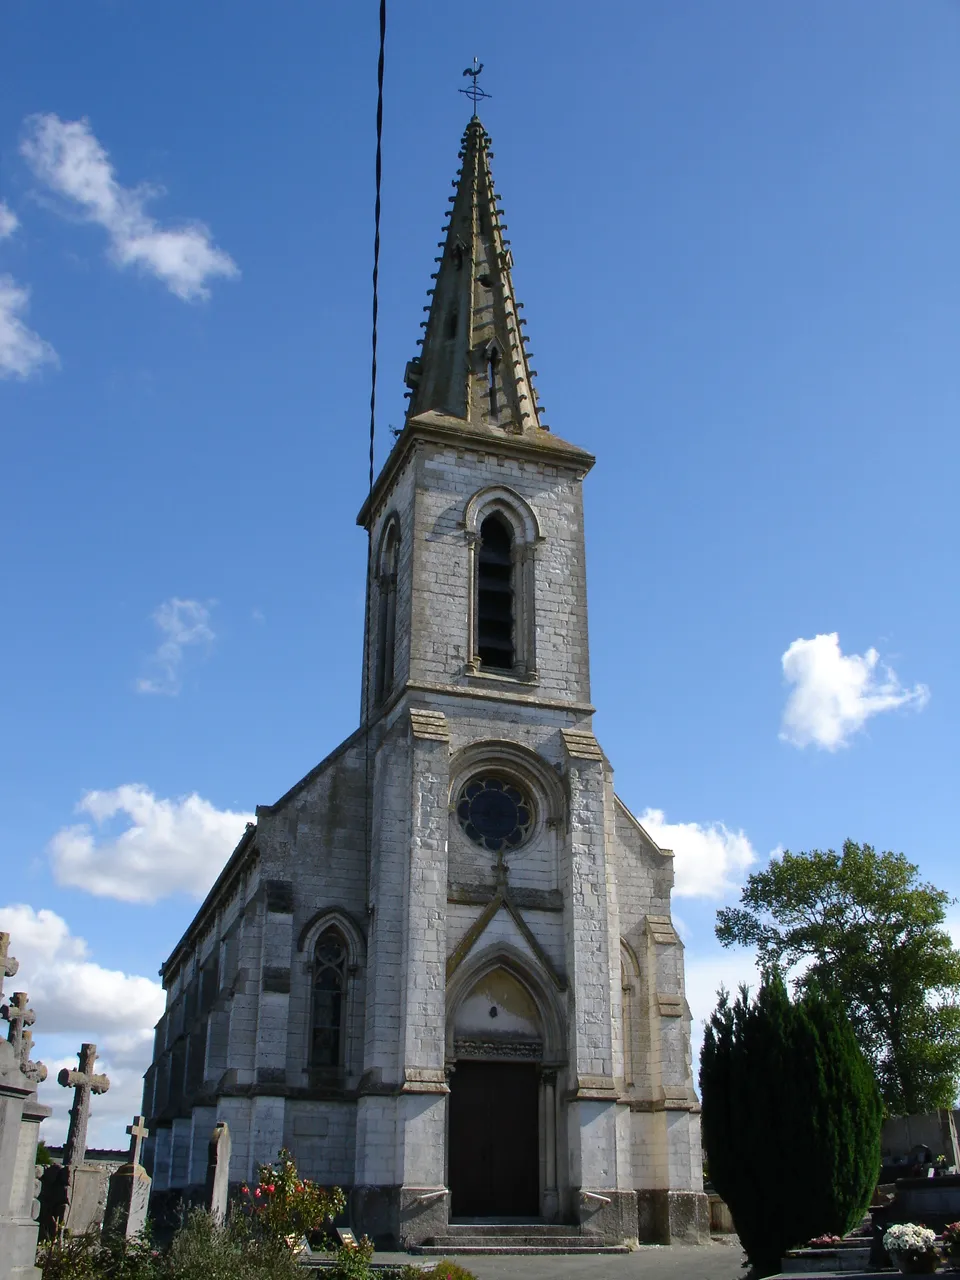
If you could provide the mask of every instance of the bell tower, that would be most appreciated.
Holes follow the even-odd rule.
[[[490,138],[475,115],[466,126],[419,354],[406,365],[409,407],[403,428],[357,520],[370,532],[372,551],[362,715],[373,757],[366,1043],[357,1119],[357,1186],[393,1185],[401,1224],[489,1214],[572,1221],[611,1241],[636,1237],[645,1181],[666,1213],[671,1177],[689,1196],[695,1237],[704,1218],[698,1132],[679,941],[668,921],[672,863],[614,796],[612,770],[592,731],[582,484],[595,458],[552,433],[543,420],[512,277],[513,259],[491,173]],[[389,1172],[377,1143],[386,1123],[397,1136]],[[677,1176],[671,1145],[682,1140],[684,1173]],[[651,974],[659,946],[669,958],[662,975]],[[485,1150],[487,1175],[476,1172],[478,1150]],[[668,1137],[667,1105],[680,1113]]]
[[[363,719],[376,718],[403,687],[428,692],[444,687],[513,699],[541,695],[586,709],[590,703],[581,481],[595,461],[591,454],[558,438],[543,424],[511,271],[513,261],[490,168],[490,138],[475,115],[463,135],[455,184],[419,354],[407,363],[408,409],[404,428],[357,520],[372,534],[372,573],[363,688]]]

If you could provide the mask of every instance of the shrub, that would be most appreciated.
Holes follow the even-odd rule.
[[[259,1166],[258,1184],[252,1189],[245,1184],[241,1187],[244,1208],[257,1234],[279,1240],[295,1237],[298,1242],[305,1235],[309,1235],[334,1219],[345,1207],[345,1195],[339,1187],[323,1188],[314,1182],[300,1178],[295,1163],[287,1150],[281,1149],[274,1164]]]
[[[43,1280],[86,1280],[101,1275],[98,1258],[100,1250],[99,1242],[94,1235],[68,1236],[59,1232],[54,1238],[40,1243],[37,1255],[37,1265],[41,1268]]]
[[[342,1244],[337,1248],[335,1261],[326,1273],[334,1280],[367,1280],[373,1273],[370,1264],[374,1251],[374,1245],[365,1235],[355,1244]]]
[[[409,1265],[403,1268],[401,1275],[401,1280],[476,1280],[474,1274],[453,1261],[442,1259],[428,1269],[422,1269]]]
[[[104,1243],[94,1234],[70,1236],[61,1231],[56,1237],[39,1245],[37,1261],[42,1270],[43,1280],[86,1280],[95,1276],[99,1280],[159,1280],[161,1264],[159,1254],[152,1248],[147,1234],[128,1241],[121,1237],[108,1237]]]
[[[702,1126],[714,1187],[729,1207],[739,1238],[758,1277],[779,1272],[782,1254],[818,1234],[844,1235],[862,1216],[875,1185],[880,1162],[881,1098],[870,1068],[840,1007],[812,991],[793,1004],[779,975],[766,976],[752,1005],[745,987],[733,1006],[724,991],[706,1029],[701,1061]]]
[[[163,1261],[161,1275],[164,1280],[296,1280],[299,1274],[296,1256],[282,1240],[252,1235],[248,1223],[240,1216],[235,1215],[222,1225],[206,1210],[194,1209],[177,1232]]]

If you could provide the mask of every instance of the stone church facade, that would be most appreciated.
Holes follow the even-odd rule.
[[[591,728],[582,484],[595,459],[543,426],[511,278],[512,260],[491,178],[489,139],[476,116],[468,125],[420,355],[407,366],[410,406],[404,427],[358,517],[371,540],[360,728],[274,804],[261,806],[188,930],[161,970],[168,999],[144,1087],[155,1191],[190,1191],[204,1182],[208,1138],[217,1119],[229,1122],[233,1146],[232,1179],[240,1181],[286,1145],[307,1177],[349,1188],[352,1225],[384,1241],[423,1242],[460,1217],[572,1223],[606,1241],[708,1239],[681,944],[671,923],[672,856],[656,845],[615,794],[612,769]]]

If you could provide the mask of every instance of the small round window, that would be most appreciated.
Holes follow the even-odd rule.
[[[470,839],[482,847],[497,853],[517,848],[529,837],[534,821],[533,806],[527,794],[513,782],[492,774],[473,777],[462,787],[457,803],[457,815],[461,828]]]

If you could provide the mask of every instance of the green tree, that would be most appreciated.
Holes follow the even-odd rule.
[[[879,1169],[882,1102],[874,1077],[842,1009],[819,993],[810,993],[791,1004],[783,979],[776,972],[766,976],[753,1004],[745,987],[733,1005],[724,991],[706,1028],[700,1070],[703,1136],[713,1185],[729,1207],[739,1238],[758,1277],[779,1273],[783,1253],[819,1234],[844,1234],[861,1218],[874,1188]]]
[[[768,868],[750,876],[741,894],[740,907],[719,910],[716,933],[722,945],[756,946],[760,968],[787,974],[793,966],[804,965],[794,984],[798,993],[818,990],[841,1000],[864,1054],[872,1064],[890,1114],[911,1114],[954,1105],[960,1073],[960,956],[943,926],[950,895],[919,879],[919,869],[901,853],[883,852],[846,840],[842,852],[813,850],[772,859]]]

